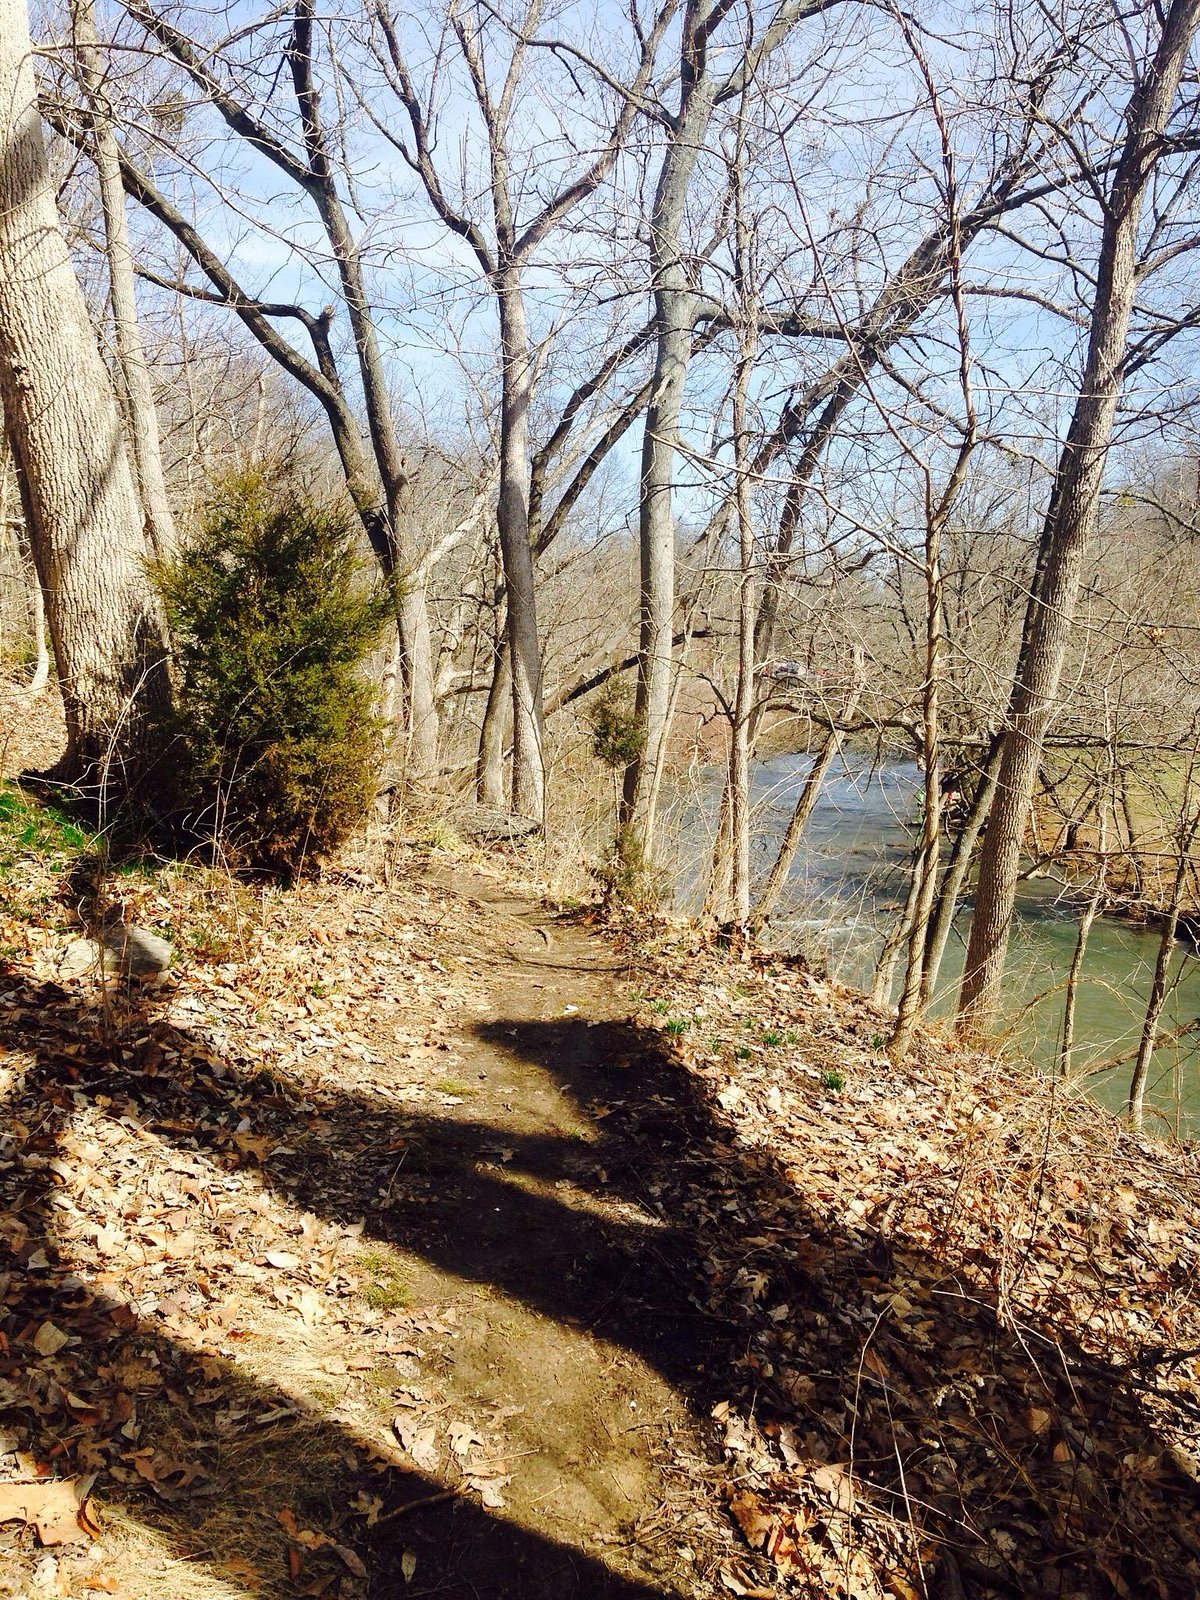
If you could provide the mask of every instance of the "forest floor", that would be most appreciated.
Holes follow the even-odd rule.
[[[136,922],[172,937],[177,958],[157,987],[109,983],[83,964],[74,886],[93,841],[12,786],[0,791],[0,1232],[0,1595],[195,1600],[316,1595],[668,1600],[736,1594],[951,1600],[997,1596],[1193,1596],[1200,1591],[1200,1160],[1193,1149],[1141,1140],[1061,1086],[927,1035],[903,1069],[882,1054],[884,1019],[861,997],[779,958],[734,959],[668,918],[599,926],[592,911],[555,912],[518,883],[519,862],[457,858],[387,829],[316,880],[288,892],[254,890],[200,867],[168,863],[110,874],[104,892]],[[9,771],[34,758],[40,736],[9,710]]]

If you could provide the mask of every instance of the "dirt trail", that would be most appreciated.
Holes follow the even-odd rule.
[[[416,1141],[394,1191],[388,1218],[415,1297],[455,1308],[456,1328],[433,1353],[442,1395],[453,1412],[498,1418],[503,1436],[504,1516],[461,1529],[452,1506],[432,1506],[403,1518],[405,1544],[419,1557],[411,1593],[513,1596],[682,1595],[700,1592],[687,1578],[685,1531],[675,1526],[681,1477],[712,1452],[711,1428],[699,1426],[685,1391],[704,1364],[703,1329],[681,1296],[690,1264],[679,1261],[670,1230],[640,1194],[653,1167],[647,1150],[630,1130],[615,1128],[641,1064],[619,961],[602,940],[481,877],[456,871],[440,881],[478,908],[480,936],[492,954],[482,974],[487,1008],[479,1019],[447,1017],[446,1045],[459,1059],[449,1086],[462,1089]]]
[[[0,1078],[19,1138],[0,1167],[0,1232],[17,1269],[0,1287],[0,1394],[15,1404],[13,1432],[0,1435],[0,1491],[31,1473],[92,1486],[101,1537],[45,1555],[30,1528],[0,1516],[0,1595],[105,1591],[133,1600],[415,1596],[657,1600],[709,1597],[728,1525],[714,1487],[724,1478],[710,1413],[713,1320],[698,1312],[695,1235],[663,1216],[662,1165],[684,1155],[690,1133],[670,1065],[652,1037],[632,1026],[624,971],[610,944],[472,870],[435,871],[401,851],[380,879],[377,862],[263,901],[246,926],[222,914],[217,883],[168,874],[118,886],[138,921],[170,925],[185,949],[162,992],[107,991],[64,960],[79,932],[55,885],[63,870],[52,854],[29,859],[21,899],[40,914],[6,913],[0,984]]]

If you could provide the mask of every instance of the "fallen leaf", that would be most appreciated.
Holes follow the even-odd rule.
[[[511,1481],[510,1476],[487,1478],[472,1476],[466,1479],[468,1486],[479,1493],[484,1507],[497,1510],[504,1509],[505,1503],[501,1490]]]
[[[394,1420],[393,1427],[399,1441],[418,1467],[427,1471],[435,1470],[441,1457],[436,1443],[437,1429],[431,1425],[422,1427],[418,1421],[397,1416]]]
[[[749,1491],[743,1491],[734,1495],[730,1502],[730,1509],[748,1544],[755,1549],[763,1547],[771,1534],[775,1523],[775,1517],[759,1498]]]
[[[351,1572],[354,1576],[364,1579],[368,1578],[368,1570],[359,1556],[347,1546],[335,1543],[331,1547]]]
[[[449,1435],[451,1450],[460,1461],[465,1461],[472,1448],[483,1443],[482,1439],[469,1424],[455,1423],[450,1426]]]
[[[48,1320],[40,1325],[33,1339],[35,1349],[44,1357],[49,1357],[59,1352],[69,1341],[70,1336]]]
[[[45,1547],[86,1540],[93,1537],[94,1519],[79,1520],[86,1501],[86,1493],[81,1491],[81,1479],[55,1479],[34,1483],[0,1483],[0,1522],[19,1520],[34,1527],[40,1543]]]
[[[835,1509],[848,1513],[853,1512],[855,1501],[853,1485],[844,1467],[840,1465],[830,1465],[813,1468],[809,1474],[810,1481],[817,1490],[828,1498]]]

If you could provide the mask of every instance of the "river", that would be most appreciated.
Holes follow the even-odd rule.
[[[853,757],[832,768],[797,855],[789,885],[771,926],[778,942],[819,948],[832,975],[851,985],[868,988],[882,938],[903,899],[921,776],[912,764],[892,764],[871,770]],[[1091,931],[1078,1001],[1073,1069],[1086,1075],[1089,1092],[1113,1110],[1124,1106],[1131,1063],[1103,1073],[1089,1073],[1092,1064],[1136,1049],[1158,945],[1158,933],[1111,918],[1099,918]],[[1060,885],[1045,878],[1022,882],[1006,977],[1005,1024],[1008,1048],[1044,1070],[1056,1070],[1065,982],[1075,947],[1078,914],[1060,900]],[[1193,1037],[1156,1050],[1146,1101],[1147,1126],[1200,1137],[1200,1055]],[[787,755],[756,763],[753,775],[756,874],[767,871],[810,763],[806,756]],[[1171,988],[1160,1026],[1167,1031],[1200,1015],[1200,964],[1193,950],[1181,942],[1173,963]],[[960,916],[940,974],[934,1014],[952,1012],[971,917],[968,906]],[[694,843],[712,830],[720,781],[683,826],[683,837]],[[688,909],[693,909],[699,872],[694,861],[681,875]]]

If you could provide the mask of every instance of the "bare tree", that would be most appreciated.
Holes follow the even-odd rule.
[[[1176,946],[1176,937],[1184,888],[1191,865],[1191,856],[1200,827],[1200,813],[1195,804],[1195,785],[1197,749],[1193,747],[1181,799],[1174,874],[1164,916],[1140,1042],[1132,1072],[1128,1098],[1127,1111],[1131,1126],[1140,1131],[1144,1124],[1144,1103],[1152,1057],[1158,1040],[1158,1027],[1166,997],[1170,968]]]
[[[281,50],[280,66],[290,79],[296,124],[294,140],[277,131],[270,116],[257,113],[220,48],[202,45],[144,0],[130,0],[123,8],[191,81],[234,134],[287,178],[317,211],[350,326],[367,427],[366,439],[340,374],[330,334],[332,306],[312,314],[299,303],[271,302],[246,291],[215,249],[126,150],[113,149],[126,191],[172,233],[213,286],[202,291],[182,280],[163,285],[230,308],[283,370],[310,390],[326,410],[349,491],[385,576],[397,579],[397,613],[401,637],[410,778],[419,783],[429,780],[437,770],[437,727],[432,640],[424,588],[406,579],[417,566],[420,552],[402,546],[397,533],[408,480],[392,407],[361,248],[343,201],[335,143],[323,113],[316,80],[318,44],[312,0],[297,0]],[[308,359],[282,336],[276,324],[280,318],[298,321],[310,338],[315,360]],[[64,107],[51,117],[59,131],[78,140],[78,131]]]
[[[42,134],[25,0],[0,0],[0,398],[37,572],[44,595],[66,715],[68,748],[56,775],[103,791],[137,784],[151,757],[147,725],[170,696],[161,615],[145,569],[143,515],[112,384],[99,352],[59,224]]]
[[[639,500],[640,628],[636,710],[643,732],[641,750],[628,766],[624,781],[621,822],[628,849],[640,860],[653,855],[658,791],[665,763],[672,681],[676,539],[673,498],[676,453],[694,329],[704,310],[692,285],[682,236],[688,195],[716,107],[736,99],[800,22],[834,8],[841,0],[782,0],[759,28],[747,15],[732,66],[720,65],[717,48],[720,27],[735,13],[734,0],[686,0],[681,18],[677,106],[672,110],[661,104],[653,111],[666,139],[649,218],[649,254],[654,307],[655,358],[644,423]]]
[[[1131,315],[1146,263],[1139,263],[1138,238],[1146,194],[1170,146],[1164,138],[1200,16],[1200,0],[1175,0],[1162,14],[1156,43],[1138,66],[1134,89],[1125,111],[1117,161],[1107,190],[1096,177],[1095,196],[1103,217],[1086,358],[1078,397],[1058,466],[1043,528],[1004,734],[1001,762],[981,860],[974,915],[959,1001],[959,1030],[972,1037],[986,1032],[998,1007],[1014,904],[1020,856],[1044,740],[1057,706],[1059,686],[1078,595],[1081,564],[1093,527],[1124,374]]]
[[[523,79],[543,14],[543,0],[531,0],[518,22],[508,31],[482,8],[451,4],[448,15],[483,127],[486,144],[488,215],[486,226],[455,198],[436,160],[434,101],[440,86],[435,71],[423,97],[408,62],[394,15],[381,0],[372,10],[382,42],[377,56],[407,119],[408,138],[402,139],[379,117],[375,122],[419,178],[434,213],[449,232],[466,243],[495,302],[500,334],[499,479],[497,519],[505,586],[505,645],[497,660],[496,678],[510,681],[513,722],[512,809],[541,823],[545,809],[541,653],[538,631],[530,512],[532,488],[530,426],[539,358],[530,330],[525,279],[540,248],[605,181],[624,145],[656,61],[658,47],[675,10],[676,0],[667,0],[643,37],[633,80],[619,93],[618,109],[595,154],[564,175],[529,215],[521,214],[525,173],[514,170],[514,119]],[[508,35],[507,58],[489,72],[488,21],[494,34]],[[495,787],[496,739],[487,756],[481,756],[481,790]]]
[[[155,396],[140,329],[135,289],[135,271],[126,210],[126,202],[104,64],[96,29],[93,0],[72,0],[71,13],[74,48],[87,105],[104,222],[110,293],[118,366],[123,389],[131,453],[145,514],[146,535],[153,551],[160,557],[171,553],[176,543],[175,524],[166,488]]]

